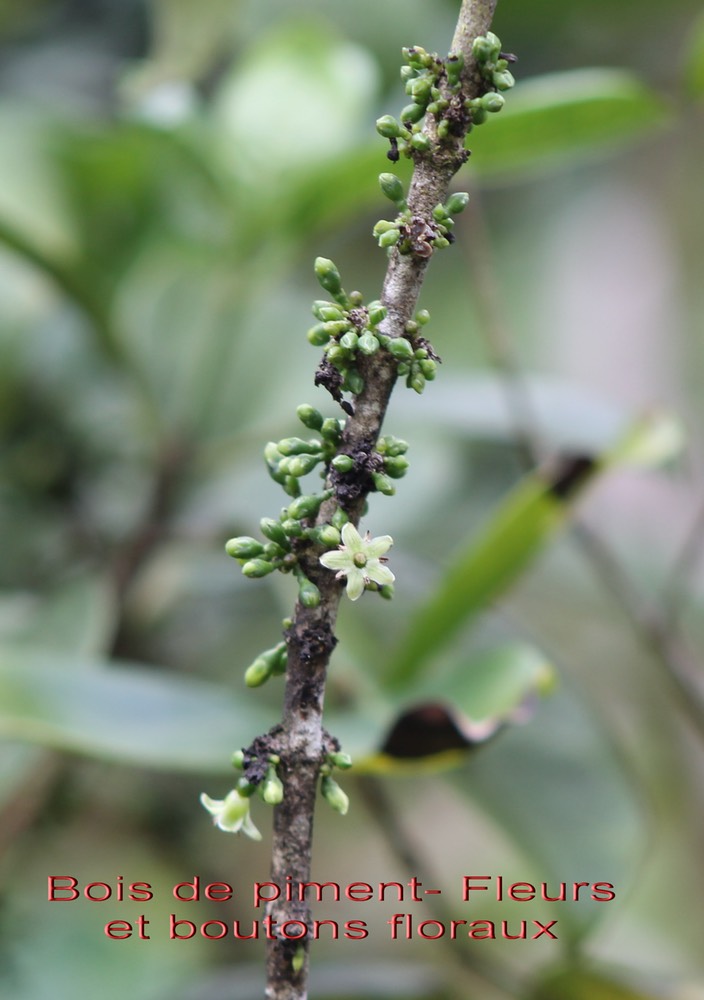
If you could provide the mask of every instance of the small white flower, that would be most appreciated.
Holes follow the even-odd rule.
[[[381,586],[393,583],[395,578],[393,573],[383,564],[387,561],[383,556],[393,544],[393,539],[388,535],[371,538],[369,532],[363,539],[352,523],[348,522],[342,527],[341,536],[343,544],[336,550],[324,553],[320,558],[320,563],[327,568],[336,571],[337,578],[346,578],[346,593],[351,600],[357,600],[362,594],[367,583],[374,582]]]
[[[221,830],[234,833],[241,832],[252,839],[257,841],[262,839],[262,835],[251,820],[250,813],[250,800],[234,789],[227,794],[224,800],[214,800],[205,793],[201,793],[200,800],[202,805],[212,815],[214,824]]]

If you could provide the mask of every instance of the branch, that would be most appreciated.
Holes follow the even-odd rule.
[[[294,886],[310,880],[314,804],[321,767],[328,752],[337,746],[323,729],[323,709],[326,675],[331,654],[336,642],[334,631],[342,584],[319,564],[320,547],[312,544],[298,551],[298,562],[306,576],[319,588],[321,600],[315,608],[296,605],[293,623],[287,633],[287,677],[282,725],[272,733],[281,762],[279,772],[284,785],[284,800],[275,808],[271,881],[282,887],[290,880]],[[446,198],[450,181],[467,157],[463,141],[472,119],[465,113],[453,134],[439,138],[436,118],[428,113],[423,131],[430,141],[430,151],[414,153],[415,165],[407,203],[413,219],[421,226],[432,223],[434,208]],[[369,357],[360,357],[358,368],[365,385],[345,426],[337,454],[370,456],[374,450],[397,375],[398,362],[390,352],[381,350]],[[392,250],[380,300],[388,312],[378,330],[390,338],[402,337],[414,312],[431,254]],[[276,937],[267,943],[267,1000],[304,1000],[307,996],[308,961],[308,938],[299,941]],[[464,58],[459,97],[463,108],[465,100],[482,96],[488,90],[472,54],[472,41],[488,31],[497,0],[463,0],[451,52]],[[338,506],[343,506],[353,524],[357,524],[372,484],[361,481],[355,495],[333,496],[322,505],[315,523],[326,524]],[[309,927],[310,915],[307,903],[274,901],[268,913],[280,928],[282,921],[297,920]],[[337,484],[332,473],[326,485],[333,489]]]

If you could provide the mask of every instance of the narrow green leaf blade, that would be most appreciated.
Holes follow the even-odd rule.
[[[633,423],[608,451],[597,458],[578,456],[565,459],[551,472],[541,469],[525,477],[500,505],[478,538],[472,537],[461,546],[434,593],[414,614],[411,626],[396,653],[391,655],[385,682],[392,687],[409,683],[433,655],[451,640],[465,623],[504,592],[565,524],[575,501],[596,476],[618,465],[655,465],[667,460],[680,450],[684,437],[680,424],[669,415],[655,413]]]
[[[669,114],[666,102],[633,75],[625,71],[606,69],[584,69],[536,77],[518,85],[515,91],[509,94],[504,110],[469,135],[468,144],[474,153],[472,163],[482,177],[505,179],[579,161],[618,148],[652,133],[668,122]]]
[[[534,473],[523,480],[501,505],[477,539],[473,537],[461,547],[429,600],[415,613],[410,627],[397,653],[393,655],[387,674],[388,683],[393,686],[407,682],[418,673],[425,661],[450,640],[465,622],[489,603],[513,581],[565,521],[569,510],[569,502],[590,477],[594,469],[586,468],[581,482],[575,482],[568,496],[561,495],[558,481],[548,482],[543,473]]]

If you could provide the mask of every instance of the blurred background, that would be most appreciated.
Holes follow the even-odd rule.
[[[222,550],[228,536],[258,534],[258,521],[286,504],[260,457],[265,441],[300,432],[294,407],[309,401],[331,416],[334,407],[312,380],[318,353],[307,344],[315,255],[333,257],[347,286],[378,297],[386,260],[371,238],[373,223],[387,212],[376,180],[389,164],[373,121],[406,103],[397,76],[403,44],[446,53],[457,13],[456,0],[297,0],[121,0],[0,0],[0,738],[0,991],[18,1000],[59,1000],[97,989],[106,1000],[243,1000],[262,995],[262,941],[169,941],[168,918],[251,920],[250,883],[267,878],[269,818],[263,803],[254,806],[264,845],[220,834],[197,803],[201,790],[220,797],[232,786],[227,753],[277,721],[281,683],[247,692],[240,678],[253,657],[276,642],[296,595],[289,578],[246,581]],[[370,766],[342,778],[353,805],[344,821],[322,803],[317,816],[314,879],[404,882],[412,873],[443,889],[442,906],[354,903],[318,907],[316,916],[368,921],[368,941],[321,941],[313,950],[313,996],[597,1000],[704,998],[701,939],[704,922],[704,720],[701,534],[704,524],[702,201],[704,26],[695,0],[500,2],[494,29],[519,60],[507,110],[471,136],[472,161],[456,185],[473,193],[454,248],[434,260],[420,302],[433,316],[428,331],[444,365],[421,399],[399,385],[385,429],[410,441],[411,468],[394,497],[372,497],[367,526],[394,536],[395,601],[343,606],[328,701],[346,746]],[[385,670],[419,609],[442,588],[447,569],[538,457],[610,455],[624,430],[661,413],[684,430],[685,447],[657,470],[610,467],[579,502],[577,529],[541,533],[528,564],[515,555],[497,593],[487,589],[448,625],[448,640],[386,685]],[[530,719],[442,770],[373,768],[373,755],[399,712],[443,686],[458,709],[481,716],[468,674],[497,647],[535,650],[554,681]],[[476,903],[470,919],[558,919],[559,941],[389,941],[389,916],[467,918],[460,878],[492,873],[511,881],[614,883],[616,900],[597,904]],[[149,881],[154,901],[47,903],[49,874],[107,883]],[[195,875],[235,886],[234,903],[175,903],[170,887]],[[108,941],[103,924],[149,918],[153,938]]]

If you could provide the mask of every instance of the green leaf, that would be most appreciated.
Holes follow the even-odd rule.
[[[681,447],[683,436],[679,424],[669,417],[655,415],[633,424],[614,446],[599,458],[584,456],[569,457],[558,463],[552,471],[541,469],[525,477],[508,495],[478,537],[472,537],[461,546],[430,599],[414,613],[411,625],[396,653],[392,654],[386,675],[390,687],[406,683],[420,672],[434,654],[450,641],[464,624],[504,592],[565,524],[575,501],[596,475],[621,463],[648,464],[669,458]]]
[[[137,666],[118,664],[108,667],[104,662],[70,657],[50,651],[28,650],[6,646],[0,649],[0,737],[37,743],[54,748],[145,767],[184,771],[228,771],[231,752],[267,729],[272,721],[249,694],[239,695],[216,685]]]
[[[353,712],[333,714],[330,724],[332,730],[342,740],[344,749],[351,753],[358,773],[417,772],[455,767],[463,761],[465,754],[490,738],[505,725],[517,721],[524,721],[536,694],[545,693],[553,686],[553,672],[545,657],[535,648],[522,644],[506,644],[459,660],[444,674],[405,692],[401,709],[396,701],[375,700],[371,692],[365,694],[364,713]],[[369,717],[373,713],[376,723],[369,726]]]
[[[27,646],[39,646],[84,655],[98,655],[105,652],[113,633],[115,614],[114,597],[107,579],[91,574],[64,582],[43,598],[34,602],[27,594],[23,603],[16,594],[14,602],[7,598],[0,602],[0,613],[7,601],[8,616],[0,615],[0,634],[2,642]]]
[[[666,102],[633,75],[625,71],[604,69],[583,69],[537,77],[520,84],[509,94],[505,109],[468,135],[468,144],[474,152],[472,163],[483,177],[502,180],[577,162],[620,147],[651,134],[668,122],[670,116]]]
[[[303,173],[312,166],[337,157],[345,150],[353,152],[372,115],[372,104],[377,88],[377,70],[366,51],[350,43],[337,39],[317,21],[292,22],[269,34],[249,50],[246,57],[222,83],[215,101],[215,123],[222,140],[223,155],[234,175],[257,183],[260,190],[270,177],[272,185],[285,175],[287,186],[292,174]],[[272,186],[270,195],[276,195],[276,187]]]

